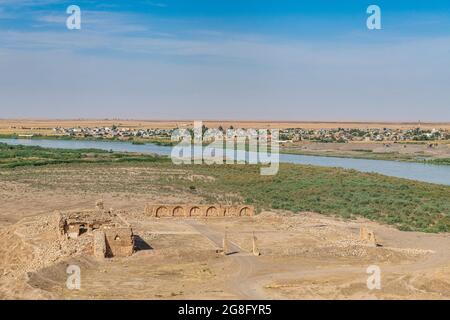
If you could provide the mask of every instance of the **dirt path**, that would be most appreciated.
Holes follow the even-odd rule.
[[[187,219],[183,222],[188,225],[196,231],[204,236],[212,242],[218,249],[223,247],[223,240],[224,234],[214,230],[209,227],[203,223],[195,219]],[[234,254],[239,253],[244,253],[245,251],[240,247],[236,244],[228,240],[228,248],[230,252]]]
[[[234,272],[232,272],[227,282],[232,292],[237,295],[241,299],[263,299],[266,297],[260,293],[257,287],[249,286],[248,281],[247,280],[254,276],[255,270],[258,264],[254,259],[255,257],[251,255],[236,244],[230,241],[229,242],[229,249],[232,254],[228,255],[232,262]],[[211,228],[198,220],[190,219],[185,221],[185,223],[214,243],[218,248],[222,247],[223,234]]]
[[[265,288],[268,285],[277,281],[299,279],[322,278],[336,276],[345,276],[350,282],[354,281],[355,275],[362,275],[366,277],[366,265],[356,266],[341,266],[318,268],[317,265],[313,266],[293,264],[292,266],[284,265],[282,269],[274,262],[268,261],[252,255],[233,243],[233,251],[237,250],[238,254],[230,255],[231,262],[229,268],[230,271],[226,281],[226,284],[230,291],[239,299],[269,299],[273,298]],[[410,234],[411,239],[404,244],[409,245],[414,242],[415,246],[427,250],[432,250],[435,252],[428,254],[416,261],[405,264],[383,264],[381,268],[383,277],[387,277],[394,274],[412,274],[415,272],[425,272],[432,269],[450,265],[450,241],[441,242],[439,246],[436,245],[436,239],[432,239],[433,235],[427,237],[416,239],[414,234]],[[223,234],[215,230],[198,220],[186,220],[186,224],[190,225],[196,231],[206,237],[218,247],[221,247],[222,243]],[[375,297],[368,291],[367,297]],[[412,290],[420,291],[419,289],[411,286]],[[335,298],[339,298],[337,291]],[[316,295],[312,291],[310,295]]]

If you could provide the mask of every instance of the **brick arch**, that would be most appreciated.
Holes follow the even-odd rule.
[[[254,216],[254,208],[250,205],[230,205],[210,204],[206,205],[198,204],[146,204],[145,213],[154,217],[205,217],[210,216],[214,217],[226,216],[224,217]]]
[[[194,206],[189,209],[189,216],[194,216],[192,217],[198,216],[202,216],[202,213],[200,207],[196,206]]]
[[[217,207],[213,206],[209,207],[208,207],[206,211],[206,216],[219,216],[219,209]]]
[[[250,213],[251,211],[249,207],[245,206],[246,207],[242,207],[239,211],[239,216],[248,216],[252,215]]]
[[[172,211],[172,215],[175,217],[183,217],[185,216],[185,212],[184,208],[180,206],[176,206]]]
[[[155,216],[158,217],[170,216],[168,208],[164,206],[159,206],[161,207],[157,207],[155,211]]]

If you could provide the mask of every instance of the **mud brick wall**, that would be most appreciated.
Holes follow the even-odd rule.
[[[94,230],[93,233],[93,252],[95,257],[100,258],[105,258],[106,256],[107,251],[106,240],[105,234],[103,230]]]
[[[103,229],[105,234],[106,244],[106,257],[124,257],[132,255],[134,251],[134,239],[132,229],[128,227],[119,227],[121,228]]]
[[[162,217],[231,217],[254,216],[254,206],[242,205],[238,206],[226,205],[201,205],[193,204],[187,205],[183,204],[178,205],[158,204],[147,204],[145,210],[145,214],[149,216],[161,218]]]

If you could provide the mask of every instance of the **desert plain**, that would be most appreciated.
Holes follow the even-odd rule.
[[[44,133],[42,134],[51,133],[52,129],[58,127],[66,128],[75,127],[100,127],[116,125],[123,127],[132,128],[153,129],[157,128],[168,129],[187,127],[192,125],[195,119],[189,120],[171,120],[117,119],[24,119],[0,119],[0,134],[4,134],[19,130],[25,132]],[[207,127],[214,128],[221,126],[225,128],[232,126],[236,128],[264,128],[269,129],[273,128],[278,129],[294,128],[317,129],[352,128],[364,129],[377,128],[410,129],[418,127],[425,129],[431,129],[435,128],[450,129],[450,123],[448,122],[380,122],[356,122],[348,121],[332,122],[310,121],[256,121],[234,120],[206,120],[202,121]]]

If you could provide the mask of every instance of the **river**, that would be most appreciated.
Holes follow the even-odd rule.
[[[450,166],[420,163],[381,160],[359,159],[333,157],[280,154],[280,163],[289,163],[311,165],[329,167],[338,167],[348,169],[354,169],[363,172],[373,172],[389,176],[445,185],[450,185]],[[79,140],[61,140],[39,139],[0,139],[0,142],[6,143],[12,145],[30,145],[50,148],[79,149],[91,148],[121,152],[132,152],[165,155],[170,155],[172,147],[168,146],[160,146],[150,143],[143,145],[136,145],[129,142],[101,141]]]

